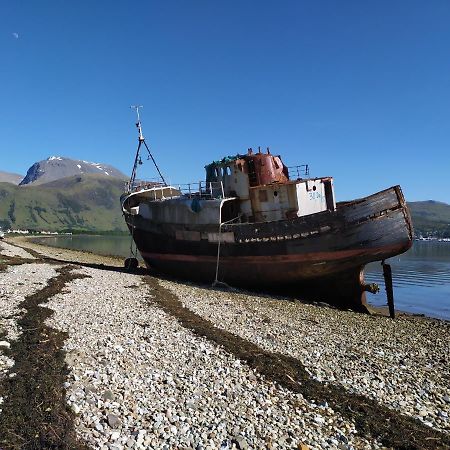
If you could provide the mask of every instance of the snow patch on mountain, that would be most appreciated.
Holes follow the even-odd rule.
[[[50,156],[45,160],[37,162],[30,167],[26,175],[20,183],[20,185],[37,184],[44,184],[58,179],[76,175],[80,175],[80,172],[84,174],[100,174],[117,178],[124,179],[128,178],[121,172],[112,166],[102,163],[98,163],[81,160],[74,160],[69,158],[58,156]]]

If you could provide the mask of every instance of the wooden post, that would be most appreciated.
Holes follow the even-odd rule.
[[[395,318],[395,314],[394,299],[393,292],[392,273],[391,266],[383,261],[382,262],[383,272],[385,283],[385,287],[387,296],[387,300],[389,309],[390,317],[394,319]]]

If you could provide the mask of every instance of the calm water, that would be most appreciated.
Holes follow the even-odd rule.
[[[431,241],[427,242],[415,241],[412,248],[406,253],[387,260],[392,266],[394,290],[394,297],[396,308],[400,310],[450,320],[450,242],[441,242]],[[380,284],[380,292],[375,295],[368,294],[368,299],[372,305],[380,306],[386,304],[386,294],[384,288],[384,282],[380,263],[370,263],[366,268],[365,282],[374,282]]]
[[[40,243],[51,246],[91,252],[97,254],[109,256],[123,256],[124,258],[130,256],[130,252],[131,238],[128,236],[112,236],[78,235],[71,236],[57,236],[38,238],[34,238],[33,240]],[[135,246],[133,242],[133,251],[135,251]]]
[[[413,247],[406,253],[388,261],[392,267],[394,287],[395,307],[399,310],[450,320],[450,242],[425,242],[415,241]],[[126,257],[130,255],[130,236],[84,236],[58,236],[38,239],[49,245],[73,249],[82,250],[104,255],[113,255]],[[386,299],[381,263],[371,263],[366,268],[366,282],[370,283],[374,282],[380,284],[380,291],[377,295],[367,294],[369,302],[376,306],[386,305]]]

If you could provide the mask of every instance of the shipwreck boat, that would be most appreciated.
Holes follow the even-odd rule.
[[[364,267],[368,262],[381,261],[404,252],[411,247],[413,234],[410,216],[400,186],[394,186],[370,196],[336,204],[332,177],[310,178],[306,166],[287,168],[279,155],[249,149],[247,153],[224,158],[206,166],[206,178],[204,182],[184,186],[170,185],[165,182],[136,182],[136,167],[140,160],[139,150],[145,141],[138,121],[140,139],[132,176],[121,199],[123,214],[133,239],[147,266],[181,278],[206,282],[223,282],[233,286],[263,289],[279,288],[296,292],[306,299],[321,301],[362,311],[367,311],[365,291],[376,292],[376,286],[364,283]]]

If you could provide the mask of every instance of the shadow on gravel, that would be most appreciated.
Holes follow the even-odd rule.
[[[417,420],[398,413],[381,405],[369,398],[348,392],[341,387],[312,380],[300,361],[292,357],[277,353],[268,352],[252,343],[215,326],[210,322],[184,307],[177,297],[167,289],[161,286],[154,277],[144,277],[147,282],[155,292],[156,296],[150,300],[167,313],[176,318],[183,326],[219,345],[239,359],[246,361],[248,365],[270,380],[275,382],[292,391],[300,393],[307,399],[313,400],[317,403],[326,402],[337,412],[353,421],[358,431],[361,435],[374,438],[381,442],[387,447],[398,449],[427,449],[450,448],[450,437],[426,426]]]
[[[49,280],[47,285],[41,290],[27,297],[19,306],[27,311],[17,323],[22,329],[22,333],[17,341],[12,341],[8,354],[16,363],[10,371],[11,376],[0,382],[0,396],[4,397],[0,419],[0,448],[6,450],[27,449],[89,449],[86,445],[76,439],[73,422],[75,416],[67,407],[63,385],[67,378],[68,370],[65,361],[65,353],[62,349],[66,334],[45,325],[44,321],[54,312],[40,305],[47,302],[50,297],[60,292],[69,281],[86,276],[71,273],[75,266],[65,266],[58,270],[59,274]]]

